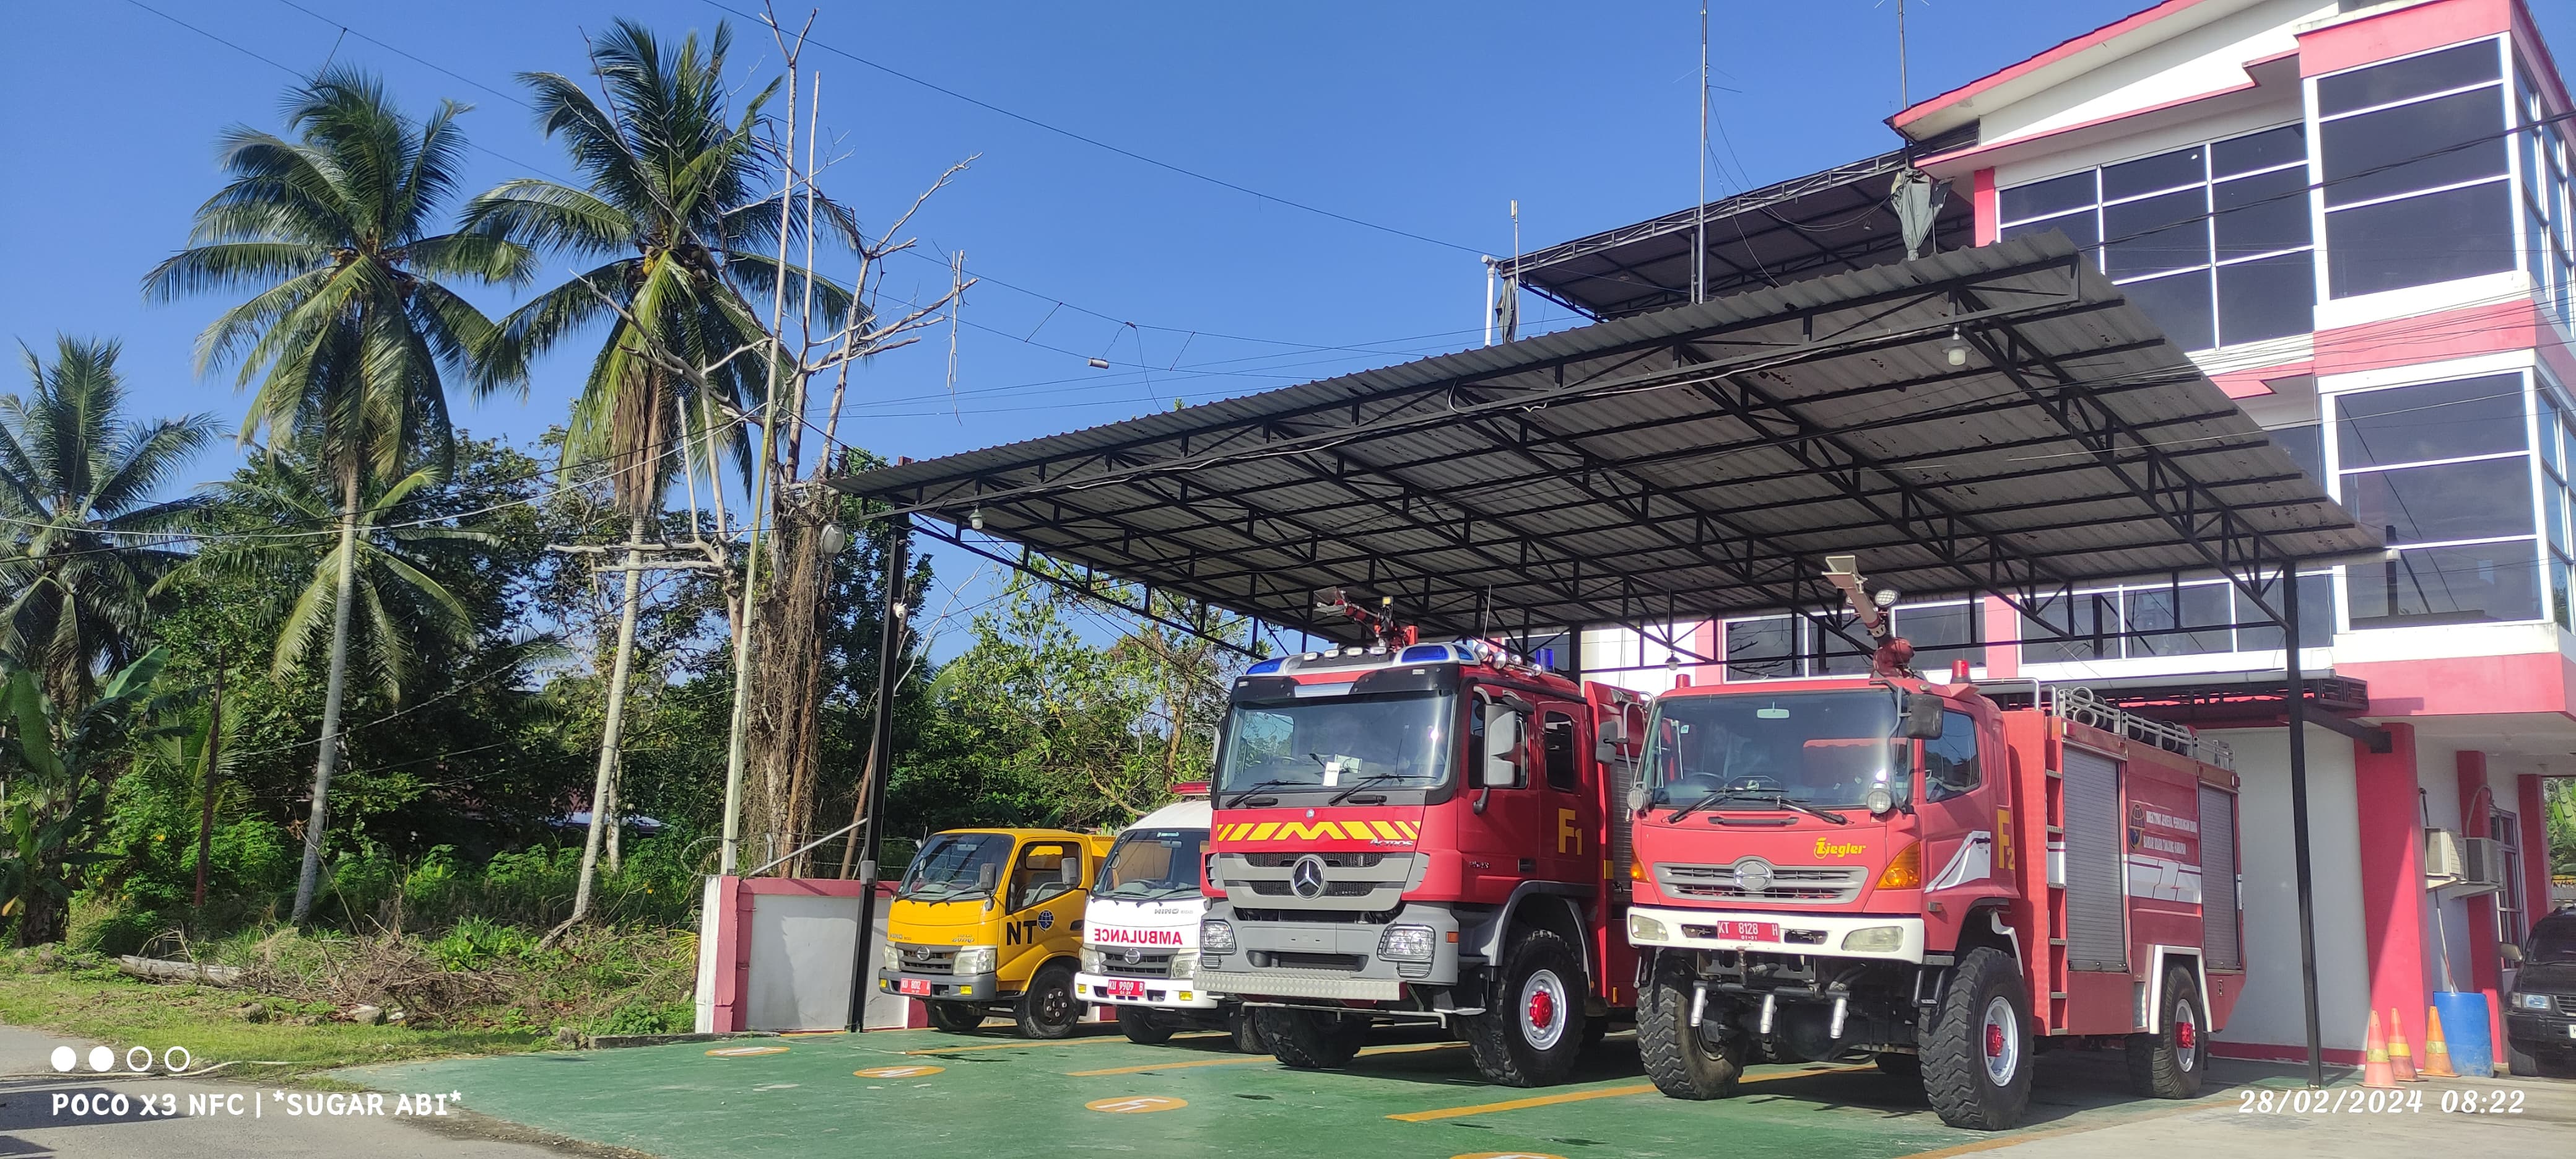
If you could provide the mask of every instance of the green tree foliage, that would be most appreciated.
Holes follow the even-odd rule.
[[[143,714],[166,655],[156,647],[109,677],[89,703],[61,706],[45,695],[35,673],[10,665],[0,686],[0,788],[0,868],[0,918],[13,923],[20,946],[56,937],[80,867],[91,861],[118,752],[131,725]]]
[[[131,663],[145,648],[152,586],[183,558],[169,543],[203,501],[196,498],[157,499],[212,435],[212,418],[202,415],[146,423],[123,416],[124,388],[116,367],[119,344],[62,337],[49,367],[31,349],[23,352],[31,384],[24,395],[0,397],[0,549],[0,645],[38,671],[45,692],[56,704],[79,705],[88,699],[99,673]]]

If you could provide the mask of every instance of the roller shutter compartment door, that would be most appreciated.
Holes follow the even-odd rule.
[[[2236,842],[2235,795],[2205,785],[2199,789],[2198,819],[2201,860],[2201,904],[2203,908],[2203,949],[2208,969],[2243,969],[2239,916],[2239,889]]]
[[[2064,842],[2066,934],[2070,968],[2085,971],[2125,971],[2127,967],[2125,852],[2118,763],[2108,757],[2068,745],[2063,751]]]

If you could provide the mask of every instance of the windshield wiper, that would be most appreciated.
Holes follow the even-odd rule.
[[[1667,815],[1665,819],[1667,823],[1678,822],[1688,815],[1738,790],[1721,788],[1712,791]]]
[[[1795,801],[1776,791],[1768,792],[1738,788],[1723,788],[1713,791],[1667,816],[1667,823],[1679,821],[1690,813],[1717,802],[1738,797],[1818,817],[1839,825],[1849,823],[1849,819],[1843,815]]]
[[[1222,806],[1229,809],[1241,807],[1245,801],[1265,789],[1297,785],[1303,782],[1274,778],[1260,781],[1238,792],[1232,801]]]
[[[1338,804],[1361,789],[1373,784],[1385,781],[1402,779],[1407,775],[1399,772],[1391,772],[1371,775],[1363,778],[1346,787],[1325,802],[1326,807]]]
[[[1779,806],[1824,819],[1838,825],[1849,824],[1849,819],[1844,815],[1796,801],[1775,793],[1769,799]]]

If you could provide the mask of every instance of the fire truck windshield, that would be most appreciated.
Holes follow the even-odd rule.
[[[1861,806],[1869,789],[1884,785],[1898,801],[1906,800],[1909,761],[1892,759],[1906,743],[1891,739],[1899,723],[1893,698],[1883,689],[1757,695],[1670,696],[1656,703],[1646,755],[1652,805],[1680,808],[1700,801],[1715,809],[1776,808],[1766,797],[1823,809]]]
[[[980,896],[991,896],[1007,865],[1013,844],[1012,836],[999,833],[962,832],[937,834],[918,851],[897,890],[896,897],[924,901],[947,901]]]
[[[1131,829],[1122,834],[1107,859],[1093,888],[1093,896],[1129,900],[1147,900],[1196,895],[1201,891],[1202,859],[1208,850],[1209,829]]]
[[[1457,713],[1455,697],[1445,692],[1331,696],[1233,705],[1225,730],[1218,779],[1219,800],[1256,790],[1295,793],[1325,791],[1338,794],[1365,781],[1370,792],[1419,792],[1441,786],[1452,763],[1453,731]]]

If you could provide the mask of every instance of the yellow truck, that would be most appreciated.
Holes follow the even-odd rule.
[[[1084,1003],[1074,994],[1088,884],[1115,838],[1049,829],[966,829],[938,833],[924,843],[900,882],[890,909],[878,983],[882,992],[921,999],[933,1026],[948,1032],[971,1032],[992,1014],[1012,1017],[1025,1037],[1044,1039],[1065,1037],[1078,1024]]]

